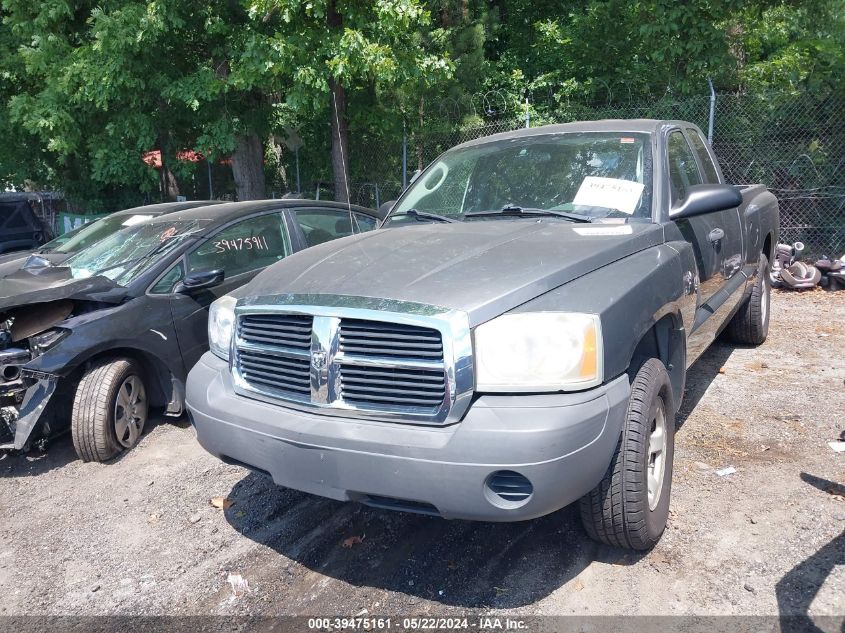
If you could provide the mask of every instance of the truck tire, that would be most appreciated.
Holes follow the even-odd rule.
[[[731,320],[727,327],[727,333],[731,340],[737,343],[751,345],[758,345],[763,343],[767,337],[769,325],[770,301],[770,281],[768,260],[765,254],[761,254],[759,266],[751,294]]]
[[[671,386],[668,374],[662,362],[656,359],[649,359],[641,367],[634,378],[623,430],[614,455],[602,481],[580,501],[581,518],[586,531],[591,538],[608,545],[637,550],[648,550],[656,544],[664,531],[668,517],[673,463],[675,420]]]
[[[120,358],[100,363],[92,367],[84,374],[77,387],[73,403],[71,427],[74,446],[77,455],[84,461],[104,462],[133,447],[139,441],[148,413],[148,406],[141,368],[132,359]]]

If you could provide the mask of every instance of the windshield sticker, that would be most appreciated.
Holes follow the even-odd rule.
[[[269,250],[265,236],[254,236],[256,237],[224,239],[220,240],[214,242],[215,252],[220,253],[233,250]]]
[[[620,143],[625,144],[632,144],[636,142],[636,138],[626,137],[622,137],[624,138],[620,138]]]
[[[624,225],[622,226],[594,227],[573,227],[573,229],[577,234],[585,236],[610,236],[627,235],[632,234],[632,227],[629,225]]]
[[[622,179],[588,176],[583,181],[572,203],[578,205],[603,207],[617,210],[630,215],[634,213],[637,207],[644,188],[644,184]]]
[[[155,216],[149,215],[132,215],[120,225],[124,227],[129,227],[134,226],[141,223],[153,218]]]

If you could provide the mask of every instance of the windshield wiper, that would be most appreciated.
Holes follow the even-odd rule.
[[[576,222],[589,223],[593,221],[593,217],[559,211],[548,210],[540,208],[522,207],[508,204],[498,211],[482,211],[465,213],[465,217],[473,217],[496,216],[504,215],[507,216],[522,216],[526,217],[535,216],[548,216],[564,218]]]
[[[449,217],[423,211],[420,211],[416,209],[408,209],[410,210],[395,213],[390,215],[389,219],[399,216],[410,216],[420,221],[428,220],[451,223],[453,222],[457,222],[458,220]]]

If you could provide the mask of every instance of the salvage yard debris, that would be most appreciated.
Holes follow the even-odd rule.
[[[239,574],[235,574],[229,573],[227,577],[227,581],[231,586],[233,595],[236,597],[241,597],[250,590],[248,581]]]
[[[736,468],[732,466],[729,466],[724,468],[716,470],[716,474],[721,477],[736,473],[737,472]]]
[[[825,255],[816,261],[814,265],[800,260],[801,255],[805,248],[803,242],[796,242],[792,245],[784,244],[778,244],[776,251],[775,260],[772,264],[770,278],[772,286],[800,290],[814,288],[819,285],[834,290],[845,289],[845,253],[836,260]]]
[[[230,499],[220,496],[212,497],[209,501],[210,505],[218,509],[226,510],[235,504]]]
[[[367,536],[363,535],[361,536],[351,536],[343,540],[342,545],[345,548],[352,548],[354,545],[362,543]]]
[[[837,453],[841,452],[845,452],[845,441],[832,441],[827,444]]]

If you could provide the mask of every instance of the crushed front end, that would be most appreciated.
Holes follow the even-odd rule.
[[[24,450],[32,440],[49,437],[51,430],[49,419],[44,413],[56,389],[58,377],[53,375],[21,368],[17,379],[3,382],[0,386],[0,450]]]
[[[54,429],[48,407],[58,386],[59,376],[28,368],[28,364],[67,335],[69,331],[52,326],[62,321],[70,314],[72,307],[71,301],[27,306],[8,311],[0,325],[0,450],[24,450],[34,441],[49,437]]]

